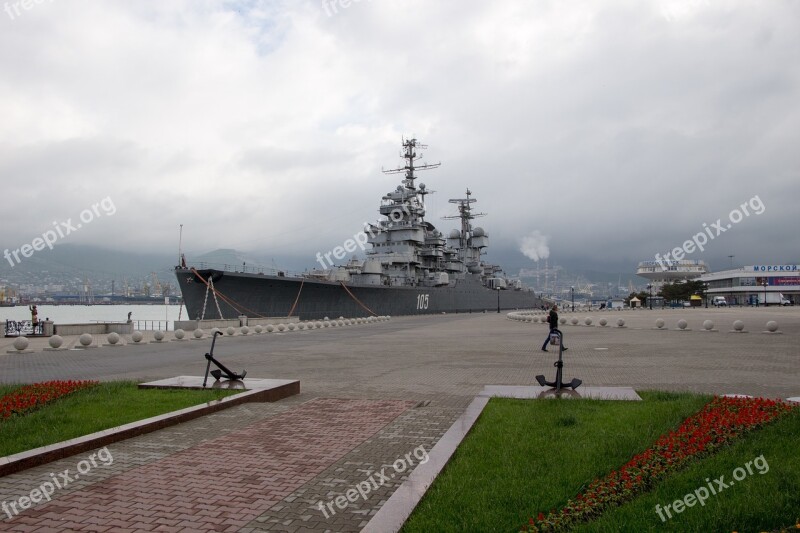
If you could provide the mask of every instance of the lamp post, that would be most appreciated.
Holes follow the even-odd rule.
[[[767,290],[768,282],[766,277],[764,277],[762,282],[764,289],[764,294],[765,298],[764,299],[764,307],[768,306],[767,295]]]
[[[499,315],[500,311],[500,287],[498,287],[496,288],[497,292],[497,312]]]
[[[652,310],[652,284],[648,284],[647,287],[649,291],[649,299],[648,297],[649,310]]]
[[[571,286],[571,299],[572,309],[573,313],[575,311],[574,296],[574,286]]]

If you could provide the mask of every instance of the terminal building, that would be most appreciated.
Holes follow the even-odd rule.
[[[652,287],[653,294],[656,294],[664,284],[697,279],[709,273],[709,269],[703,260],[670,260],[650,261],[643,261],[639,263],[636,274],[641,277],[648,279]]]
[[[755,305],[767,303],[771,305],[789,305],[800,304],[800,266],[796,264],[784,265],[766,265],[762,264],[743,267],[719,272],[705,274],[699,278],[708,284],[707,294],[710,299],[716,296],[724,296],[729,305]]]

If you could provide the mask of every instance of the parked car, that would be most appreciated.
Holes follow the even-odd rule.
[[[714,296],[712,300],[712,305],[716,307],[722,306],[726,306],[728,305],[725,297],[723,296]]]

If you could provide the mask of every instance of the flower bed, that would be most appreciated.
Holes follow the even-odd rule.
[[[26,385],[0,398],[0,419],[4,420],[16,414],[23,414],[40,407],[79,390],[90,388],[100,383],[96,381],[73,381],[51,381]]]
[[[595,479],[586,490],[567,502],[563,509],[538,514],[536,518],[531,518],[524,531],[533,532],[557,531],[598,516],[611,506],[618,506],[650,488],[669,473],[681,468],[694,458],[706,456],[750,431],[766,424],[789,412],[794,407],[784,402],[764,399],[717,397],[695,414],[684,421],[678,429],[660,437],[652,447],[634,457],[618,470],[613,471],[602,479]]]

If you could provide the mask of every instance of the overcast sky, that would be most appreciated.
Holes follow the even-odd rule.
[[[76,227],[82,211],[106,199],[88,222],[57,241],[129,250],[176,251],[180,224],[184,224],[183,245],[193,253],[227,247],[268,257],[301,257],[314,267],[316,252],[327,252],[359,231],[363,222],[377,220],[379,199],[400,182],[380,170],[398,165],[401,138],[414,136],[429,145],[425,160],[443,165],[420,176],[429,189],[428,219],[444,231],[455,226],[441,217],[455,212],[447,201],[473,191],[495,254],[522,259],[521,244],[565,266],[634,270],[637,262],[671,250],[721,219],[726,231],[685,257],[707,260],[714,269],[736,264],[798,262],[800,246],[800,2],[789,0],[542,1],[320,0],[221,2],[191,0],[127,1],[45,0],[25,8],[10,1],[0,16],[0,156],[2,248],[16,249],[70,218]],[[747,215],[727,229],[730,212],[756,197]]]

